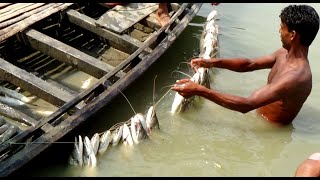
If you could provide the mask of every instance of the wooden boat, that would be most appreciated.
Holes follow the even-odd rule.
[[[50,115],[43,115],[35,114],[32,108],[11,108],[28,122],[24,125],[13,120],[9,117],[4,117],[7,123],[17,128],[17,132],[0,144],[0,176],[8,176],[38,155],[53,143],[57,141],[97,112],[101,108],[108,104],[123,90],[131,84],[141,75],[164,53],[187,26],[200,9],[202,3],[170,3],[169,7],[171,19],[167,26],[161,27],[154,17],[154,13],[158,7],[156,3],[132,3],[111,8],[105,7],[98,3],[0,3],[0,68],[1,86],[14,90],[20,88],[19,93],[29,96],[35,96],[37,100],[33,103],[37,107],[41,106],[54,107]],[[71,72],[79,72],[88,75],[95,82],[90,86],[81,89],[81,82],[75,82],[71,85],[63,82],[60,78]]]

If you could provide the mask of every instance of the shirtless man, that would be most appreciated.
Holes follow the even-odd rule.
[[[238,72],[248,72],[267,68],[271,69],[267,80],[267,84],[256,90],[252,94],[247,97],[242,97],[220,92],[214,89],[208,89],[187,79],[178,80],[172,88],[174,90],[186,98],[196,95],[206,98],[226,108],[243,113],[256,109],[259,114],[269,121],[284,125],[292,122],[300,110],[310,93],[312,88],[312,76],[308,58],[308,53],[309,47],[318,33],[319,27],[319,17],[316,11],[311,7],[307,5],[289,5],[281,11],[280,17],[281,22],[279,31],[282,43],[282,47],[271,54],[254,59],[240,58],[218,58],[206,59],[196,58],[191,60],[191,66],[195,68],[201,67],[210,68],[210,67],[223,68]]]

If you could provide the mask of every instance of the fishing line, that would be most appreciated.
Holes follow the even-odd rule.
[[[154,79],[153,90],[153,99],[152,97],[154,108],[155,108],[154,98],[155,94],[155,81],[157,77],[157,74]]]
[[[181,71],[175,70],[171,73],[171,76],[173,72],[177,72],[185,75],[189,77],[190,78],[191,78],[193,77]]]
[[[0,145],[6,146],[4,145],[6,144],[14,144],[19,145],[20,143],[20,145],[35,144],[73,144],[77,142],[60,142],[62,141],[58,142],[57,141],[55,142],[26,142],[24,143],[20,142],[22,143],[14,142],[6,142]]]
[[[129,104],[135,115],[136,114],[137,114],[132,106],[130,102],[124,94],[118,89],[117,89],[123,96],[125,98]]]

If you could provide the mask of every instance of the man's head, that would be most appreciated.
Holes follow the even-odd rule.
[[[282,10],[280,15],[278,16],[281,18],[281,22],[282,26],[285,26],[285,30],[289,30],[287,32],[292,34],[293,35],[295,34],[299,36],[300,41],[301,45],[306,46],[310,46],[317,34],[319,29],[319,16],[315,10],[315,9],[310,6],[306,5],[289,5]],[[283,41],[283,35],[281,31],[281,36],[283,44],[283,46],[288,46],[288,45],[285,39]],[[279,30],[282,31],[282,29]]]

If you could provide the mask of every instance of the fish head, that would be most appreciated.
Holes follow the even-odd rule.
[[[151,106],[148,110],[146,117],[147,133],[149,136],[153,131],[155,129],[160,129],[160,127],[156,113],[154,106]]]
[[[112,134],[110,130],[107,130],[107,131],[103,133],[100,139],[100,142],[98,150],[99,153],[102,153],[106,151],[112,139]]]
[[[97,154],[100,142],[100,137],[98,133],[95,133],[91,139],[91,142],[94,154],[96,155]]]
[[[133,146],[133,141],[130,131],[129,126],[128,128],[127,124],[124,123],[122,138],[123,141],[125,145]]]
[[[76,137],[75,138],[74,148],[70,157],[69,162],[72,165],[77,165],[82,166],[83,164],[83,144],[81,136],[79,136],[79,143]]]
[[[182,96],[177,92],[175,94],[174,100],[172,104],[171,111],[170,110],[171,114],[173,114],[180,113],[181,112],[184,101],[185,98]]]
[[[147,132],[147,126],[144,118],[142,114],[140,113],[139,113],[132,117],[131,122],[131,130],[133,139],[136,144],[137,144],[142,140],[147,138],[148,137]]]
[[[121,126],[116,129],[116,130],[112,132],[112,145],[114,146],[118,144],[122,136],[123,127],[124,127],[122,124]]]
[[[84,143],[83,159],[83,161],[84,165],[88,165],[91,164],[90,160],[93,153],[93,150],[92,145],[90,139],[86,136],[85,136],[84,140],[83,144]]]
[[[218,13],[218,11],[213,9],[209,14],[207,17],[207,21],[210,21],[215,18],[215,17]]]

